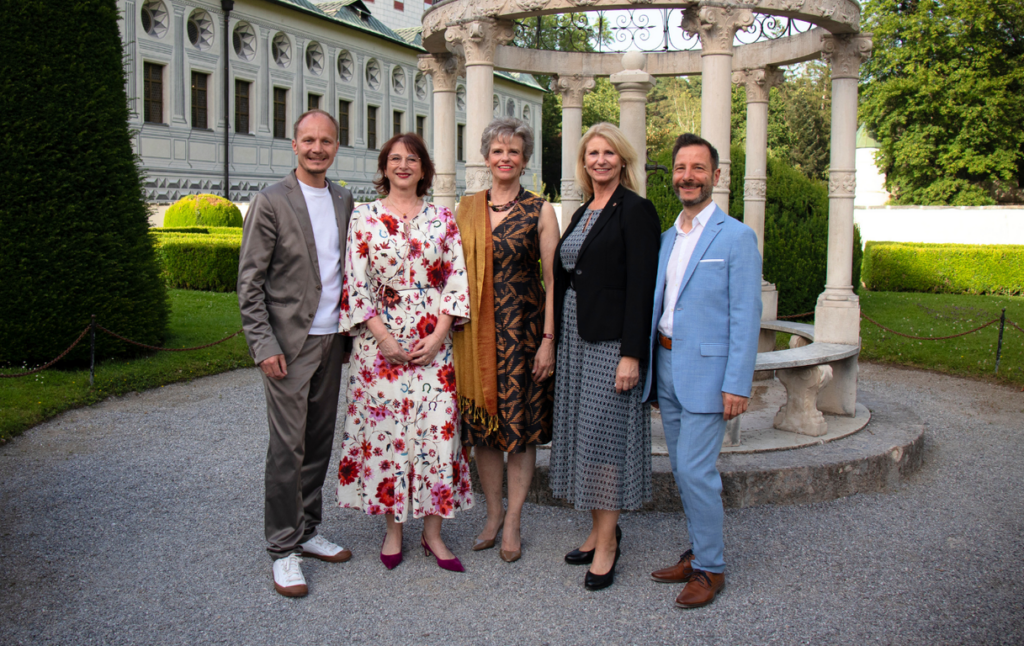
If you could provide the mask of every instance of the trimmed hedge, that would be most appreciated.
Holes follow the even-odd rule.
[[[102,326],[145,344],[162,345],[166,336],[169,306],[149,228],[141,175],[131,143],[123,45],[118,26],[119,9],[125,4],[114,0],[79,0],[70,3],[47,0],[8,0],[0,4],[0,44],[0,184],[3,188],[0,212],[0,364],[36,365],[59,356],[89,323],[92,314]],[[106,358],[137,355],[145,351],[102,334],[96,336],[96,355]],[[57,366],[64,367],[89,360],[88,339]]]
[[[241,236],[179,233],[164,233],[154,235],[163,270],[161,275],[166,285],[171,288],[221,292],[236,291],[241,241]]]
[[[862,273],[865,287],[873,291],[898,292],[896,291],[966,294],[1024,295],[1024,245],[981,245],[910,243],[868,241],[865,248]]]
[[[230,201],[222,197],[210,194],[201,194],[183,197],[165,211],[164,222],[165,227],[196,227],[200,226],[223,227],[241,227],[243,220],[240,210]]]
[[[783,162],[769,157],[766,201],[763,275],[765,279],[776,285],[779,293],[778,315],[782,316],[814,311],[819,293],[824,291],[827,267],[828,221],[828,189],[824,182],[809,179],[797,170]],[[648,197],[656,205],[664,231],[671,227],[682,206],[672,190],[670,173],[651,174],[648,184]],[[731,150],[730,215],[742,221],[744,210],[743,198],[744,190],[745,152],[742,147],[734,146]],[[853,288],[859,287],[862,252],[859,229],[855,226],[853,248]],[[671,168],[671,150],[664,150],[653,161]]]

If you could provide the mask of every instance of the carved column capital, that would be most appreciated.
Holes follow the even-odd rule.
[[[856,186],[856,171],[850,170],[832,170],[829,174],[829,198],[854,198]]]
[[[483,65],[493,65],[495,49],[497,45],[509,42],[514,37],[514,28],[512,22],[489,19],[485,19],[447,27],[445,33],[446,45],[449,51],[463,58],[466,66]]]
[[[869,32],[859,34],[825,35],[821,37],[822,47],[822,57],[831,67],[831,79],[844,78],[859,79],[859,66],[870,57],[872,49],[872,36]]]
[[[744,182],[744,200],[759,200],[764,201],[766,198],[766,178],[755,178],[747,177]]]
[[[553,75],[550,82],[550,90],[561,94],[563,107],[582,107],[584,95],[594,89],[596,83],[593,76],[587,76],[580,74],[573,74],[571,75]]]
[[[749,9],[730,7],[693,6],[684,10],[681,26],[688,37],[698,36],[701,43],[701,55],[718,54],[732,55],[734,37],[736,32],[753,24],[753,12]]]
[[[769,94],[771,87],[780,85],[784,79],[784,71],[774,66],[768,66],[761,68],[738,70],[733,72],[732,79],[733,84],[745,86],[748,103],[767,103],[769,99]]]
[[[570,178],[562,178],[560,184],[560,193],[562,201],[581,201],[582,194],[575,180]],[[562,217],[566,217],[564,213]]]
[[[418,57],[418,69],[432,76],[434,92],[455,92],[458,78],[464,74],[464,67],[460,58],[453,55],[424,54]]]

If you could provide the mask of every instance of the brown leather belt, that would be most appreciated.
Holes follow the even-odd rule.
[[[668,350],[672,350],[672,339],[659,332],[657,334],[659,344],[664,348]]]

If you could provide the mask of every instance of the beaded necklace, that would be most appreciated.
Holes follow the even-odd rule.
[[[500,205],[494,205],[491,200],[491,193],[489,188],[486,195],[488,207],[493,211],[497,213],[508,211],[518,203],[526,190],[521,186],[517,196],[507,203]]]

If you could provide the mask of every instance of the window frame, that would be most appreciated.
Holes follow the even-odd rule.
[[[367,126],[367,150],[378,150],[378,115],[379,106],[367,105],[367,117],[366,122]]]
[[[168,65],[155,62],[143,61],[143,123],[155,123],[164,124],[164,95],[166,88],[164,81],[164,71]],[[158,87],[154,89],[152,85],[154,79],[149,78],[149,71],[155,68],[159,73]],[[159,112],[158,119],[152,119],[151,108],[154,104]]]
[[[339,145],[342,147],[351,147],[350,138],[350,124],[352,100],[339,99],[338,114],[337,118],[339,125]]]
[[[272,135],[274,139],[289,139],[288,134],[288,96],[291,89],[284,87],[274,86],[272,89],[271,106],[272,104]],[[281,114],[279,119],[278,107],[281,106]],[[278,133],[278,125],[281,125],[280,136]],[[283,100],[279,101],[279,93]]]
[[[192,69],[190,76],[190,124],[193,129],[211,130],[210,123],[210,82],[211,74],[200,69]],[[197,79],[202,79],[203,87],[197,88]]]
[[[235,78],[234,89],[234,113],[233,126],[236,134],[252,134],[251,126],[253,119],[253,112],[252,89],[255,83],[245,79]],[[245,105],[244,115],[245,120],[244,128],[239,128],[239,119],[243,114],[240,108],[243,98]],[[239,90],[240,84],[244,85],[246,92],[244,98],[240,95]]]

